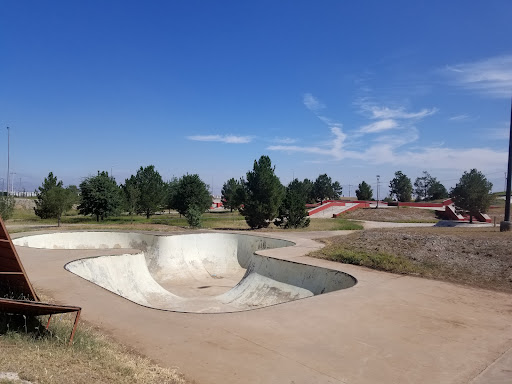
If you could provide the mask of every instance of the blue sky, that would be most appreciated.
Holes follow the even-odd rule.
[[[484,172],[498,190],[504,190],[512,87],[511,1],[471,1],[388,2],[296,1],[5,1],[0,1],[0,149],[0,178],[7,177],[7,126],[11,127],[11,171],[15,173],[15,189],[35,190],[50,170],[67,184],[79,184],[81,179],[100,170],[112,171],[119,183],[143,166],[153,164],[165,179],[197,172],[217,193],[229,177],[242,178],[259,156],[269,154],[284,185],[294,177],[314,179],[323,172],[342,183],[345,195],[363,180],[374,185],[379,174],[385,190],[395,171],[401,170],[413,180],[426,170],[451,188],[466,169],[476,168]]]

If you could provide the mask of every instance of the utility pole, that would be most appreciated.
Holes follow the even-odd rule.
[[[378,208],[379,204],[379,187],[380,179],[380,175],[375,176],[377,177],[377,203],[376,208]]]
[[[12,172],[10,173],[11,177],[11,194],[14,195],[14,180],[13,175],[17,174],[14,172]]]
[[[510,210],[511,188],[511,184],[512,162],[512,102],[511,104],[510,130],[509,137],[509,153],[508,162],[507,177],[506,192],[505,215],[504,220],[500,224],[500,232],[510,231],[512,227],[512,223],[510,221]]]
[[[7,151],[8,156],[8,160],[7,165],[8,163],[7,170],[7,185],[6,194],[8,197],[9,193],[9,184],[10,162],[10,129],[11,128],[7,127],[8,137],[8,153]]]

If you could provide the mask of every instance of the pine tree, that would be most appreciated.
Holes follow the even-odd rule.
[[[268,156],[261,156],[257,162],[255,159],[252,171],[247,172],[244,186],[245,196],[244,206],[239,210],[244,217],[247,223],[252,228],[263,228],[268,226],[278,215],[279,211],[284,195],[284,189],[279,179],[275,174],[275,167],[272,167],[271,161]]]

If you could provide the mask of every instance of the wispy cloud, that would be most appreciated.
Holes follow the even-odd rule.
[[[322,103],[310,93],[306,93],[303,97],[303,102],[306,107],[310,110],[316,113],[325,108],[325,105]]]
[[[355,103],[360,107],[362,113],[366,114],[369,118],[374,119],[422,119],[428,116],[435,114],[438,110],[437,108],[433,108],[429,109],[425,108],[417,112],[407,112],[404,107],[391,108],[387,107],[378,106],[373,103],[362,100]]]
[[[462,115],[457,115],[453,116],[448,119],[450,121],[466,121],[471,119],[471,117],[469,115],[465,114],[460,114]]]
[[[246,136],[224,135],[194,135],[192,136],[187,136],[187,139],[195,141],[212,142],[220,142],[230,144],[244,144],[249,143],[255,138],[251,136]]]
[[[328,161],[338,161],[346,159],[357,160],[362,163],[379,165],[384,164],[399,166],[407,165],[423,168],[428,164],[428,168],[465,170],[472,167],[483,170],[501,168],[507,157],[507,153],[489,148],[454,148],[448,147],[443,144],[425,146],[421,147],[416,145],[420,137],[419,130],[413,125],[423,119],[437,112],[437,108],[423,109],[412,113],[402,106],[391,108],[385,107],[359,100],[357,104],[371,122],[359,129],[343,130],[341,124],[329,118],[318,114],[318,109],[306,107],[315,113],[320,120],[328,126],[330,134],[329,141],[308,146],[288,145],[274,145],[267,147],[268,150],[292,153],[300,153],[320,156]],[[393,130],[401,128],[400,133]],[[311,94],[311,100],[316,100]],[[314,162],[320,162],[317,158]]]
[[[293,144],[297,142],[297,139],[286,137],[276,137],[270,141],[274,142],[272,143],[281,144]]]
[[[446,67],[443,72],[452,78],[456,85],[494,97],[510,97],[512,88],[512,55],[501,56],[493,57],[478,61],[452,65]]]
[[[332,140],[327,144],[322,146],[318,145],[306,146],[280,145],[274,145],[267,148],[269,150],[292,152],[296,152],[313,154],[317,154],[326,156],[330,156],[338,160],[344,159],[345,155],[343,149],[344,143],[346,136],[342,131],[341,126],[333,126],[331,128]]]
[[[395,120],[391,119],[384,119],[386,120],[382,120],[374,122],[368,125],[361,127],[360,131],[364,133],[375,133],[384,131],[392,129],[397,127],[399,125],[398,124]]]

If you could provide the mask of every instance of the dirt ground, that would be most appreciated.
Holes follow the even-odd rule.
[[[345,213],[339,216],[341,218],[357,220],[382,221],[389,222],[435,222],[438,220],[434,210],[419,209],[415,208],[402,207],[398,208],[380,208],[382,209],[369,208],[359,209]]]
[[[425,277],[470,285],[477,287],[508,292],[512,292],[512,232],[500,233],[498,228],[491,227],[479,228],[452,228],[426,227],[422,228],[379,229],[359,231],[349,235],[331,238],[327,241],[328,245],[345,249],[370,253],[384,253],[404,257],[413,262],[418,268],[418,275]]]

